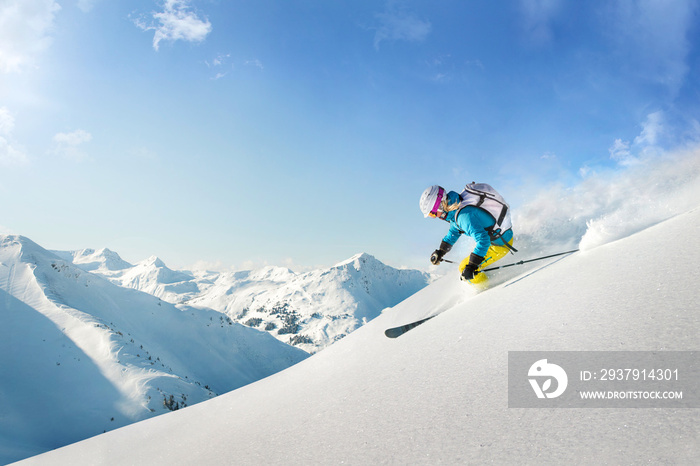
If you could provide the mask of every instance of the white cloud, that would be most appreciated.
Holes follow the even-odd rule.
[[[398,10],[389,4],[386,11],[375,15],[380,24],[376,29],[374,40],[374,48],[379,49],[380,43],[384,41],[396,41],[400,40],[412,42],[423,42],[431,31],[432,26],[430,22],[419,19],[413,14],[403,11]]]
[[[5,167],[12,166],[23,165],[27,163],[27,157],[22,148],[12,141],[12,135],[14,130],[15,122],[14,117],[6,107],[0,107],[0,165]]]
[[[617,138],[609,149],[610,157],[621,165],[632,165],[640,162],[641,158],[651,155],[657,152],[661,151],[661,139],[665,133],[664,122],[664,115],[663,111],[657,111],[647,115],[645,121],[641,124],[642,130],[639,135],[635,138],[632,144],[628,141],[624,141]]]
[[[193,10],[192,12],[188,0],[165,0],[162,12],[153,12],[151,17],[155,20],[152,24],[148,24],[144,21],[140,19],[135,20],[135,24],[143,30],[154,30],[153,48],[158,52],[161,41],[170,41],[183,40],[191,42],[202,42],[212,30],[211,24],[207,19],[201,20]]]
[[[613,144],[609,149],[610,157],[614,160],[624,165],[636,159],[631,153],[630,149],[630,145],[629,141],[622,141],[622,139],[616,139]]]
[[[79,129],[70,133],[58,133],[53,137],[54,141],[60,144],[75,146],[79,145],[86,142],[89,142],[92,138],[91,134],[83,130]]]
[[[635,144],[645,146],[653,146],[658,144],[660,137],[663,133],[663,122],[664,116],[662,111],[658,111],[648,115],[645,121],[642,125],[642,132],[634,140]]]
[[[53,0],[1,0],[0,5],[0,73],[19,72],[28,67],[36,66],[34,62],[36,55],[47,49],[51,42],[50,32],[53,26],[54,16],[61,6]]]
[[[57,133],[53,138],[54,144],[53,153],[69,159],[79,161],[84,159],[88,156],[81,148],[82,145],[92,140],[92,135],[86,131],[79,129],[69,133]]]

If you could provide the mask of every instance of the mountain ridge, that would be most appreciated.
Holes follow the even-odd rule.
[[[391,307],[425,286],[435,277],[417,270],[397,269],[384,264],[373,256],[363,252],[329,267],[298,273],[284,267],[269,266],[247,271],[224,272],[188,271],[171,270],[159,259],[154,256],[129,267],[115,268],[88,262],[89,270],[106,278],[117,285],[146,292],[173,304],[184,305],[221,312],[234,321],[268,332],[282,342],[296,346],[308,352],[316,352],[337,341],[375,317],[386,307]],[[62,257],[89,257],[93,259],[98,255],[76,252],[61,252]],[[83,261],[74,264],[82,268]]]

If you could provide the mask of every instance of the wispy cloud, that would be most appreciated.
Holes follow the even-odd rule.
[[[265,69],[263,63],[258,59],[250,59],[239,61],[238,60],[234,63],[230,63],[231,54],[218,54],[215,58],[204,62],[206,66],[215,72],[214,76],[211,77],[210,80],[218,80],[227,76],[232,69],[242,66],[257,68],[261,71]]]
[[[393,2],[389,2],[384,12],[375,14],[379,24],[375,29],[374,46],[377,51],[383,41],[397,41],[420,42],[424,41],[431,31],[432,26],[429,21],[420,19],[414,14],[406,11],[397,7]]]
[[[480,60],[476,59],[477,60],[469,60],[465,62],[466,65],[470,67],[475,67],[481,70],[485,70],[485,66],[484,65]]]
[[[82,11],[86,13],[90,11],[91,11],[94,6],[94,5],[98,0],[78,0],[77,3],[78,8],[82,10]]]
[[[624,53],[628,60],[633,60],[633,66],[646,78],[665,85],[674,93],[679,89],[688,73],[689,67],[686,62],[691,46],[687,32],[696,25],[697,2],[693,0],[680,0],[669,2],[662,0],[646,0],[637,2],[625,1],[615,3],[610,12],[611,35],[619,48],[619,52]]]
[[[187,0],[165,0],[162,12],[155,12],[151,14],[153,21],[147,21],[142,18],[135,19],[134,22],[138,27],[146,31],[151,30],[155,31],[153,41],[153,48],[158,52],[161,41],[168,41],[173,42],[177,40],[182,40],[190,42],[202,42],[212,30],[212,25],[206,18],[202,20],[198,16],[191,8]]]
[[[657,145],[664,130],[664,114],[661,110],[647,115],[646,119],[642,124],[642,132],[634,140],[635,144],[643,146],[648,146]]]
[[[247,60],[243,63],[248,66],[253,66],[259,68],[260,70],[264,70],[264,67],[261,61],[257,59],[252,59],[254,60]]]
[[[424,61],[430,72],[429,79],[436,83],[448,83],[460,78],[467,74],[471,74],[476,70],[483,71],[485,68],[482,62],[478,60],[455,61],[450,54],[440,54],[431,59]]]
[[[636,159],[632,154],[630,148],[630,141],[624,141],[621,139],[615,139],[614,143],[608,150],[610,154],[610,158],[615,161],[623,165],[628,164]]]
[[[51,40],[50,33],[53,26],[55,14],[60,8],[59,4],[52,0],[1,0],[0,5],[0,73],[19,72],[26,68],[35,66],[35,57],[50,46]]]
[[[15,122],[14,118],[7,107],[0,107],[0,135],[9,135],[14,130]]]
[[[10,166],[23,165],[27,163],[27,157],[23,150],[4,137],[0,135],[0,166]]]
[[[428,67],[430,72],[429,79],[436,83],[443,83],[451,80],[451,76],[450,71],[454,71],[454,66],[453,66],[450,53],[436,56],[433,58],[425,61],[426,66]]]
[[[609,149],[610,158],[622,165],[633,165],[639,163],[640,159],[661,151],[660,145],[665,134],[664,117],[664,111],[659,111],[648,114],[644,122],[640,125],[642,129],[639,135],[635,137],[632,143],[617,138]]]
[[[188,270],[193,271],[225,272],[229,272],[235,269],[231,266],[227,266],[221,260],[214,261],[198,260],[191,265],[185,268]]]
[[[84,144],[92,140],[92,136],[89,132],[79,129],[68,133],[57,133],[53,138],[54,145],[52,153],[56,154],[71,160],[78,161],[85,159],[87,155],[82,148]]]
[[[154,161],[160,159],[157,153],[144,146],[140,146],[142,147],[138,147],[132,148],[128,153],[137,159],[144,161]]]
[[[682,138],[684,141],[689,142],[693,144],[700,144],[700,121],[693,119],[689,123],[689,127],[683,131]]]
[[[23,165],[27,163],[27,157],[22,148],[17,145],[12,139],[12,135],[14,131],[15,121],[14,117],[6,107],[0,107],[0,165],[5,167],[12,166]]]
[[[535,44],[540,45],[551,42],[553,38],[552,23],[556,18],[561,10],[562,0],[521,0],[520,2],[523,19],[523,27],[530,40]]]
[[[223,66],[230,57],[230,54],[225,54],[219,53],[215,58],[210,61],[205,61],[206,65],[211,68]]]
[[[230,57],[230,54],[218,54],[215,58],[210,61],[203,62],[208,66],[206,67],[216,70],[215,75],[209,79],[213,80],[217,80],[225,77],[228,73],[228,71],[223,71],[223,67],[227,62]]]

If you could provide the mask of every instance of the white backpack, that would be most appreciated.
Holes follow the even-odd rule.
[[[455,217],[456,218],[460,211],[467,206],[472,206],[480,208],[486,211],[494,218],[495,224],[487,230],[493,241],[500,238],[506,231],[512,228],[509,206],[503,197],[489,184],[472,182],[466,185],[465,189],[460,194],[461,202]],[[504,241],[502,242],[512,250],[516,251]]]

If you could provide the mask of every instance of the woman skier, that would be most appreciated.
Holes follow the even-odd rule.
[[[502,258],[510,251],[516,251],[513,247],[513,234],[509,208],[504,199],[490,185],[470,183],[461,194],[453,191],[447,192],[442,187],[435,185],[426,189],[420,199],[420,208],[425,217],[441,218],[450,224],[449,231],[442,240],[439,248],[433,252],[430,258],[431,263],[438,265],[463,233],[476,240],[476,245],[470,255],[459,264],[460,278],[474,284],[486,285],[487,276],[479,271]]]

